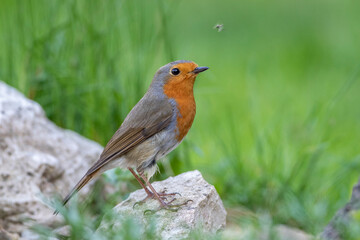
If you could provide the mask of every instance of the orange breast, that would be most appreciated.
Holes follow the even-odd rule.
[[[181,81],[171,81],[164,85],[164,92],[168,97],[173,99],[176,101],[178,108],[180,114],[177,117],[177,126],[179,133],[176,140],[181,141],[185,137],[189,130],[193,122],[195,116],[196,110],[196,106],[194,97],[193,92],[193,88],[195,77],[191,78],[184,79]]]

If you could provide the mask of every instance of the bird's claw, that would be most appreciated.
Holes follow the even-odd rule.
[[[166,194],[167,189],[164,189],[164,190],[159,193],[158,192],[159,196],[172,196],[179,195],[181,198],[182,196],[179,192],[167,193]]]
[[[158,211],[163,209],[169,211],[173,212],[177,212],[182,206],[186,205],[190,202],[193,202],[193,200],[188,200],[183,203],[179,204],[170,204],[176,200],[176,198],[175,198],[170,201],[171,202],[161,204],[161,206],[156,210],[151,210],[149,209],[144,211],[144,215],[150,215],[154,214]]]
[[[140,200],[142,201],[138,201],[133,204],[133,209],[135,209],[135,206],[144,204],[144,200]]]
[[[148,209],[144,211],[143,214],[146,215],[152,215],[156,213],[158,211],[154,210],[152,210]]]
[[[174,199],[167,203],[163,204],[161,208],[171,210],[169,209],[176,207],[174,208],[178,208],[182,206],[186,205],[190,202],[193,202],[193,200],[188,200],[183,203],[179,204],[176,204],[172,205],[171,203],[175,201],[176,199],[175,197]]]

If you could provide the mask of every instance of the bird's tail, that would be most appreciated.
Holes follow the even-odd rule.
[[[63,200],[62,204],[65,205],[74,195],[75,194],[83,188],[95,175],[94,173],[89,175],[87,174],[85,174],[81,179],[70,192]],[[54,215],[57,215],[59,212],[59,210],[55,210]]]

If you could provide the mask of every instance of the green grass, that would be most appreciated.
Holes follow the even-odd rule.
[[[184,143],[169,157],[172,161],[162,164],[162,173],[158,179],[192,169],[199,169],[210,183],[214,184],[229,210],[231,222],[241,224],[243,216],[235,211],[240,205],[255,213],[267,213],[275,224],[282,223],[297,227],[314,234],[320,232],[337,210],[349,199],[352,185],[358,180],[360,165],[360,107],[360,52],[358,24],[360,20],[360,2],[351,0],[340,1],[322,0],[296,2],[282,0],[268,1],[260,0],[191,2],[163,1],[43,1],[0,1],[0,79],[17,88],[43,106],[49,118],[62,127],[69,128],[103,144],[109,139],[131,108],[145,92],[157,68],[172,60],[190,59],[211,69],[198,78],[195,88],[197,115],[193,127]],[[218,33],[213,27],[217,23],[224,23],[224,30]]]
[[[29,97],[41,103],[50,118],[58,124],[75,130],[103,143],[110,138],[114,130],[118,128],[122,119],[143,94],[151,80],[149,66],[169,61],[171,56],[164,52],[169,48],[165,40],[164,24],[159,17],[166,13],[158,9],[160,4],[155,4],[138,1],[32,1],[17,4],[13,1],[2,1],[1,16],[1,69],[0,78],[24,92]]]

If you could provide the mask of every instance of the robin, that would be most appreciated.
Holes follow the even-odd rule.
[[[208,69],[208,67],[200,67],[192,61],[179,60],[169,63],[158,70],[154,76],[150,86],[145,94],[142,98],[133,108],[105,147],[97,162],[92,166],[64,199],[63,204],[65,205],[70,199],[75,194],[93,178],[110,169],[117,167],[129,170],[134,176],[147,193],[147,198],[156,198],[160,203],[161,207],[169,207],[171,202],[166,203],[163,196],[174,195],[177,193],[159,193],[154,189],[149,180],[157,170],[157,161],[175,149],[182,141],[188,132],[193,122],[196,111],[196,106],[193,91],[194,82],[198,74]],[[140,180],[143,179],[144,183]]]

